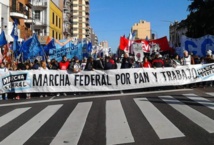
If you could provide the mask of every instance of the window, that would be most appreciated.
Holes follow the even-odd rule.
[[[56,26],[58,26],[58,16],[56,14]]]
[[[55,16],[53,12],[52,14],[52,24],[54,24],[54,16]]]
[[[54,35],[54,30],[52,30],[52,37],[55,38]]]
[[[59,17],[59,28],[61,28],[61,19]]]
[[[36,10],[35,11],[35,18],[36,20],[40,20],[40,11]]]
[[[22,3],[19,3],[19,12],[24,12],[24,8]]]
[[[58,33],[56,31],[56,39],[58,39]]]

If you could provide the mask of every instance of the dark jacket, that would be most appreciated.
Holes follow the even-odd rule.
[[[121,67],[121,69],[130,68],[131,68],[132,64],[130,60],[131,59],[127,57],[126,59],[125,56],[122,60]]]

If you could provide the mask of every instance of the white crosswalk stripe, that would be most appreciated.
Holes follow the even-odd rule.
[[[107,145],[121,144],[124,143],[130,143],[134,142],[134,138],[133,137],[124,112],[120,101],[118,100],[112,100],[106,102],[106,139]]]
[[[166,118],[152,103],[147,100],[149,99],[143,98],[137,98],[135,99],[134,99],[136,103],[140,109],[151,125],[159,137],[161,139],[165,139],[172,138],[181,137],[185,136],[181,131]]]
[[[25,108],[16,109],[6,114],[5,115],[0,117],[0,127],[1,127],[8,123],[25,112],[31,108],[29,107]]]
[[[178,100],[170,96],[159,96],[159,98],[160,98],[171,106],[185,116],[198,125],[210,133],[214,133],[214,120],[212,120],[212,119],[208,117],[196,110],[192,108],[187,105],[186,105]]]
[[[66,143],[66,144],[73,145],[77,145],[83,129],[88,115],[90,109],[92,104],[92,102],[88,102],[84,103],[79,103],[70,115],[58,133],[51,143],[51,145],[58,145]]]
[[[134,133],[136,133],[134,129],[132,129],[133,125],[131,122],[132,121],[126,113],[127,106],[123,106],[122,102],[118,99],[119,100],[108,100],[104,102],[106,106],[102,108],[105,112],[103,120],[105,121],[98,123],[103,125],[105,132],[106,145],[123,144],[129,144],[135,143]],[[173,116],[169,117],[165,113],[158,109],[160,107],[148,98],[142,97],[137,98],[133,98],[133,102],[138,110],[137,115],[141,115],[144,117],[140,118],[150,123],[147,126],[157,134],[157,139],[164,140],[162,139],[184,138],[188,136],[182,126],[180,126],[171,120],[169,118],[177,118]],[[84,132],[84,128],[87,127],[87,120],[89,120],[89,113],[93,114],[93,106],[95,102],[78,102],[74,108],[75,109],[68,110],[67,115],[64,120],[52,136],[48,144],[55,145],[66,144],[73,145],[77,145],[81,140]],[[56,105],[50,105],[44,108],[37,114],[36,114],[31,118],[22,123],[23,125],[19,127],[15,130],[7,136],[1,138],[0,145],[12,145],[23,144],[32,139],[32,138],[37,132],[40,136],[41,128],[45,128],[49,121],[52,121],[51,117],[63,110],[64,108],[63,104],[58,104]],[[182,99],[178,99],[172,96],[157,96],[158,100],[168,107],[173,108],[172,112],[173,111],[179,112],[186,119],[191,123],[200,127],[205,132],[214,133],[214,120],[205,115],[199,111],[195,109],[189,105],[185,104],[186,102]],[[0,117],[0,133],[1,129],[5,129],[5,126],[16,119],[30,113],[25,112],[32,111],[35,107],[26,107],[22,108],[15,109],[5,114]],[[197,95],[192,93],[187,94],[183,94],[182,97],[187,98],[189,101],[201,104],[199,108],[203,105],[207,110],[214,111],[214,103],[208,96],[208,99]],[[208,95],[214,96],[214,93],[210,92]],[[145,126],[140,121],[138,125]],[[141,132],[147,133],[147,130],[143,131]],[[132,115],[132,119],[136,119],[134,117]]]
[[[1,142],[0,141],[0,145],[20,145],[25,143],[40,127],[57,111],[62,105],[52,105],[47,107],[35,116],[22,126],[15,131]]]

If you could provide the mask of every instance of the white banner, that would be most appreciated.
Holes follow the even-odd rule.
[[[182,66],[175,68],[152,68],[120,69],[105,71],[84,71],[75,74],[68,71],[64,71],[60,70],[56,71],[52,70],[44,71],[35,70],[25,71],[18,71],[0,72],[1,81],[0,84],[1,88],[0,92],[65,92],[85,92],[108,91],[113,91],[133,89],[153,87],[164,86],[175,86],[193,83],[204,81],[214,80],[214,64],[208,64],[206,65],[198,65]]]

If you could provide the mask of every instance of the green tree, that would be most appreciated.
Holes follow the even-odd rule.
[[[187,27],[187,31],[186,35],[189,37],[196,38],[201,37],[208,34],[213,35],[214,35],[214,0],[189,0],[193,2],[188,6],[188,10],[190,13],[187,17],[187,19],[183,21],[182,22],[182,26],[186,26]]]

